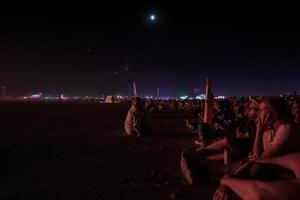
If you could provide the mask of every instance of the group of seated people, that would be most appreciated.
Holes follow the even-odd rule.
[[[195,123],[187,122],[188,127],[193,129],[198,132],[199,138],[195,141],[196,145],[192,148],[183,151],[181,157],[181,167],[185,181],[190,185],[215,180],[220,180],[220,185],[213,197],[215,200],[232,199],[300,199],[300,193],[300,151],[300,102],[296,98],[276,97],[266,97],[258,99],[232,99],[219,101],[215,101],[212,117],[212,124],[207,124],[203,122],[204,102],[197,103],[192,102],[199,107],[194,107]],[[129,134],[135,134],[140,137],[142,132],[148,128],[142,124],[147,124],[143,116],[144,105],[142,99],[138,98],[134,98],[125,122],[125,132]],[[224,149],[227,152],[225,157]]]
[[[152,112],[175,111],[185,111],[190,112],[197,109],[197,108],[205,106],[203,101],[195,100],[177,100],[173,99],[169,100],[155,99],[148,99],[147,101],[146,99],[144,106],[144,110],[148,112]]]
[[[249,101],[243,109],[238,109],[226,112],[234,113],[230,127],[219,125],[219,121],[213,118],[213,123],[209,128],[199,130],[199,141],[200,148],[186,150],[182,153],[181,162],[181,168],[186,182],[191,185],[204,181],[212,180],[213,176],[218,173],[221,175],[227,174],[220,180],[221,185],[214,194],[214,199],[218,200],[225,199],[300,199],[300,193],[299,187],[300,183],[299,177],[300,173],[300,138],[299,119],[300,113],[299,106],[299,102],[295,100],[291,102],[281,97],[270,97],[263,98],[258,102],[254,100]],[[225,156],[224,149],[230,152],[231,160],[229,164],[227,158],[229,157]],[[215,135],[214,139],[208,140],[206,134]],[[218,109],[214,111],[214,115],[218,115]],[[203,121],[198,123],[203,127]],[[221,126],[221,132],[217,129]],[[242,114],[241,110],[247,111]],[[223,167],[224,171],[219,172]],[[239,122],[244,120],[244,124]],[[287,195],[285,191],[290,191]],[[224,165],[226,162],[226,171]],[[215,134],[218,130],[219,134]]]

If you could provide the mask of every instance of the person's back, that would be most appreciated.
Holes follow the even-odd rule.
[[[126,133],[132,135],[130,134],[135,134],[140,137],[141,135],[141,120],[142,116],[141,112],[142,100],[139,98],[137,97],[133,99],[131,108],[129,110],[125,121],[124,128]]]
[[[283,155],[292,153],[296,153],[300,152],[300,125],[298,124],[294,124],[290,125],[290,127],[291,130],[289,136],[286,140],[286,142],[284,143],[280,149],[280,154],[278,155]]]
[[[127,115],[124,126],[125,132],[128,134],[137,134],[137,131],[135,130],[139,130],[140,124],[141,115],[139,111],[135,106],[131,106],[131,107],[128,112]]]

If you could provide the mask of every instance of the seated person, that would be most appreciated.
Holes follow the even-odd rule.
[[[200,150],[213,143],[226,135],[228,135],[228,137],[232,137],[234,134],[235,125],[232,113],[231,112],[226,105],[222,104],[218,104],[214,105],[216,106],[212,111],[212,124],[211,126],[207,124],[202,121],[198,124],[198,129],[197,129],[199,136],[198,140],[195,141],[196,145],[200,145],[199,151]]]
[[[261,103],[259,110],[259,114],[257,122],[257,128],[253,150],[253,154],[250,157],[251,160],[259,158],[269,158],[276,155],[283,154],[283,149],[288,139],[291,134],[291,112],[286,103],[282,99],[274,98],[264,98]]]
[[[227,135],[222,139],[217,141],[210,145],[205,148],[208,150],[222,150],[225,148],[229,148],[232,152],[233,153],[240,154],[240,156],[247,156],[249,153],[252,147],[255,134],[256,130],[255,120],[256,122],[256,120],[259,107],[259,103],[253,102],[249,105],[248,112],[248,118],[246,122],[245,127],[243,127],[243,132],[238,132],[236,137],[230,136],[231,135]],[[212,155],[207,157],[208,159],[223,160],[223,153],[219,153],[219,154]]]
[[[199,151],[192,149],[188,149],[183,151],[181,155],[181,169],[184,176],[186,182],[190,185],[192,185],[199,182],[206,181],[211,178],[209,175],[213,175],[215,177],[219,177],[223,175],[216,175],[218,171],[222,173],[222,169],[224,169],[223,163],[218,161],[213,160],[213,161],[207,159],[207,155],[215,154],[215,151],[205,150],[207,149],[200,149],[203,151]],[[214,127],[210,127],[209,125],[204,123],[200,125],[198,129],[199,133],[199,138],[202,143],[203,141],[203,146],[210,143],[218,137],[223,136],[226,131],[231,132],[235,131],[229,131],[233,128],[232,120],[228,116],[224,116],[223,112],[216,112],[216,113],[213,119]],[[223,152],[222,148],[221,151]],[[223,153],[222,154],[223,159]]]
[[[143,101],[141,98],[137,97],[136,97],[132,99],[132,103],[131,107],[128,112],[127,115],[124,126],[125,132],[130,135],[133,134],[137,135],[139,138],[149,130],[149,128],[148,124],[143,115]]]
[[[199,123],[203,121],[203,111],[200,109],[195,109],[193,113],[194,117],[195,118],[188,120],[190,119],[186,119],[186,127],[194,131],[197,131],[197,126],[198,128]]]
[[[257,163],[252,164],[254,160],[265,158],[271,158],[275,156],[283,155],[299,151],[299,145],[295,145],[295,138],[300,134],[294,134],[291,129],[292,129],[291,122],[291,113],[286,103],[282,99],[270,98],[266,98],[262,100],[260,105],[259,114],[257,122],[257,128],[253,150],[253,153],[248,156],[248,161],[232,173],[236,177],[251,178],[258,174],[268,174],[270,170],[264,167]],[[217,193],[225,188],[221,185],[217,191]]]

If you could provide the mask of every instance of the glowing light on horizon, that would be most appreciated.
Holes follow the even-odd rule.
[[[189,97],[187,96],[183,96],[179,97],[181,100],[185,100]]]
[[[205,94],[201,94],[197,96],[196,95],[196,99],[203,100],[205,99]]]

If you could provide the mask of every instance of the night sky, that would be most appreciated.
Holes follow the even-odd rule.
[[[0,17],[0,85],[6,85],[8,94],[15,95],[24,95],[33,92],[43,92],[43,94],[90,95],[114,94],[129,95],[130,90],[125,80],[130,80],[134,77],[137,83],[138,93],[142,95],[156,95],[156,87],[160,88],[161,96],[175,96],[193,93],[194,88],[199,88],[203,91],[206,77],[211,77],[213,90],[215,95],[264,95],[300,92],[300,30],[299,26],[300,14],[297,10],[263,8],[259,9],[227,7],[211,7],[189,4],[184,1],[162,1],[129,1],[125,4],[116,1],[108,5],[92,5],[74,8],[56,5],[38,5],[38,9],[34,7],[18,10],[11,9]],[[150,14],[156,14],[156,21],[149,20]]]

